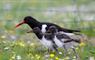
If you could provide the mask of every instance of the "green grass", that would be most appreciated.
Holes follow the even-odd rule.
[[[63,54],[61,55],[59,55],[61,54],[57,55],[55,53],[51,52],[50,55],[53,54],[55,55],[53,56],[55,57],[49,57],[47,58],[44,56],[48,54],[46,54],[47,50],[47,49],[42,47],[39,43],[37,46],[37,43],[33,43],[27,44],[29,43],[22,41],[24,40],[15,41],[11,41],[11,42],[6,40],[2,40],[0,43],[0,60],[16,60],[16,59],[20,60],[16,57],[19,56],[21,57],[21,60],[42,60],[49,59],[47,60],[54,59],[56,60],[56,57],[58,57],[58,60],[61,59],[65,59],[64,54],[63,49],[62,51],[62,49],[59,49],[59,51],[63,52]],[[95,59],[95,47],[90,44],[86,44],[85,46],[81,46],[81,47],[77,49],[77,51],[79,54],[81,60],[89,60],[89,57],[94,57]],[[74,56],[73,54],[72,57]]]
[[[0,28],[6,30],[12,30],[13,32],[15,24],[17,24],[17,22],[21,21],[26,16],[30,16],[28,15],[35,17],[37,20],[45,22],[51,22],[56,23],[61,26],[65,28],[74,29],[80,29],[89,36],[95,36],[95,34],[92,32],[95,32],[95,28],[94,30],[95,24],[94,26],[95,22],[94,20],[92,21],[86,21],[82,20],[80,16],[77,16],[77,15],[82,13],[77,12],[77,14],[75,15],[74,16],[73,12],[62,13],[55,11],[56,12],[56,14],[55,12],[52,16],[52,12],[54,12],[54,11],[52,11],[50,12],[51,16],[45,15],[46,12],[50,9],[60,9],[61,7],[64,8],[65,6],[68,7],[71,5],[74,5],[75,4],[79,6],[82,6],[82,4],[87,5],[91,4],[88,2],[93,2],[93,0],[89,1],[90,0],[76,0],[78,1],[70,0],[60,0],[62,1],[54,0],[44,0],[46,1],[40,0],[29,0],[31,1],[23,0],[19,0],[21,1],[17,0],[18,1],[11,0],[0,0]],[[77,18],[80,17],[80,20]],[[91,14],[90,12],[88,15]],[[68,22],[65,21],[67,20]],[[20,32],[20,29],[19,30]],[[21,32],[22,34],[22,31]]]

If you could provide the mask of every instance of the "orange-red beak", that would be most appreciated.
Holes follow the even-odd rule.
[[[23,21],[21,22],[15,26],[16,28],[23,24],[25,24],[25,21]]]

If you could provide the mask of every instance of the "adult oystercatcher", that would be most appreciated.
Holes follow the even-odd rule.
[[[47,32],[53,33],[52,34],[53,37],[54,35],[53,39],[55,43],[58,47],[64,48],[64,54],[68,53],[68,49],[71,48],[75,54],[76,56],[77,59],[78,57],[78,56],[75,49],[75,46],[78,46],[79,43],[81,43],[81,39],[74,39],[73,37],[73,39],[69,36],[66,34],[58,32],[58,30],[55,26],[51,26],[48,30]]]
[[[42,32],[45,33],[48,29],[50,26],[56,26],[58,30],[58,31],[62,31],[67,33],[80,32],[79,30],[74,30],[63,28],[55,24],[46,22],[40,22],[38,21],[34,18],[30,16],[26,16],[22,22],[16,25],[16,28],[23,24],[28,24],[32,29],[36,27],[39,27]],[[31,32],[31,31],[30,30],[30,32]]]
[[[54,37],[55,36],[51,34],[53,33],[42,33],[42,32],[39,27],[34,27],[36,28],[33,28],[32,32],[34,32],[40,41],[45,47],[50,49],[51,50],[55,50],[58,54],[57,46],[53,40]]]

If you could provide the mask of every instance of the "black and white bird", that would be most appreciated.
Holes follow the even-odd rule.
[[[78,30],[74,30],[63,28],[55,24],[47,22],[40,22],[38,21],[34,18],[30,16],[26,16],[23,21],[16,25],[16,28],[23,24],[28,24],[32,29],[36,27],[39,27],[43,34],[44,33],[48,30],[48,28],[51,26],[57,26],[55,27],[59,30],[57,31],[63,31],[65,33],[73,34],[73,32],[81,32]],[[31,31],[30,30],[30,32],[31,32]]]
[[[58,30],[55,26],[51,26],[48,30],[47,32],[53,33],[52,34],[53,37],[54,35],[53,40],[55,43],[59,48],[63,48],[66,55],[67,52],[68,54],[68,50],[71,49],[72,49],[76,56],[77,58],[78,56],[76,52],[75,47],[76,46],[80,45],[78,44],[82,42],[81,41],[80,39],[76,39],[72,38],[69,36],[63,33],[58,32]]]
[[[35,34],[42,44],[44,46],[47,48],[51,49],[49,50],[55,50],[58,54],[57,46],[53,40],[54,37],[55,36],[51,34],[53,33],[42,33],[39,27],[34,27],[36,28],[32,28],[34,29],[30,32],[34,32]]]

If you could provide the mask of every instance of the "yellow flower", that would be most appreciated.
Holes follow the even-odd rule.
[[[3,38],[3,39],[7,37],[4,35],[0,37]]]
[[[32,55],[31,59],[35,58],[33,57]]]
[[[18,46],[24,47],[26,45],[22,42],[17,43],[20,45]]]
[[[81,42],[83,43],[80,43],[79,47],[80,45],[80,47],[85,46],[85,43]]]
[[[15,59],[16,55],[14,54],[11,58],[12,60]]]
[[[35,56],[37,57],[39,55],[36,54]]]
[[[30,46],[34,46],[34,43],[31,43]]]
[[[37,59],[40,59],[40,56],[36,54],[37,55],[35,55]]]
[[[8,43],[6,41],[2,41],[4,43]]]
[[[54,59],[59,60],[59,58],[57,57]]]
[[[54,57],[54,54],[50,54],[50,57]]]
[[[67,60],[71,58],[68,57],[63,58]]]
[[[13,59],[15,59],[15,56],[10,57]]]
[[[77,46],[76,50],[80,49],[78,48]]]
[[[74,60],[76,57],[77,56],[73,56]]]
[[[40,56],[37,56],[37,59],[40,59]]]
[[[8,60],[12,60],[14,59],[10,59]]]

